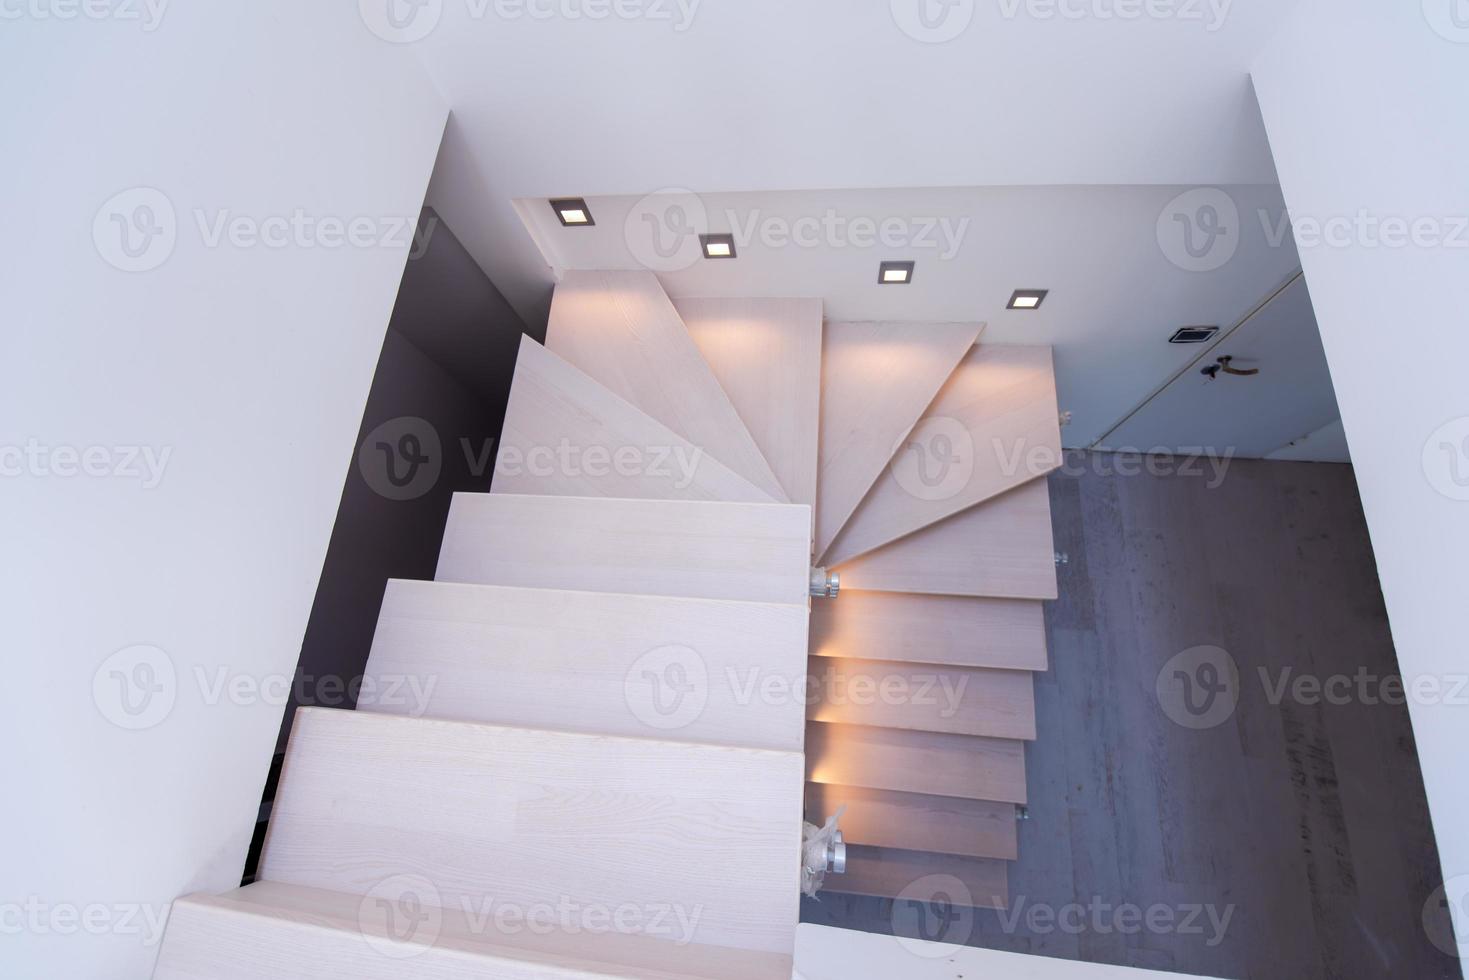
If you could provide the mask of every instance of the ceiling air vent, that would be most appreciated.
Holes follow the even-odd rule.
[[[1213,338],[1220,331],[1218,326],[1192,326],[1180,328],[1170,339],[1168,343],[1177,344],[1196,344],[1205,342]]]

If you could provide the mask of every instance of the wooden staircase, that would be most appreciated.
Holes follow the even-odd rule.
[[[670,300],[651,273],[569,273],[556,291],[546,345],[523,341],[490,493],[455,496],[434,581],[388,583],[357,711],[298,711],[256,883],[222,896],[193,895],[176,902],[154,976],[166,980],[335,977],[789,978],[801,879],[801,826],[845,809],[848,873],[826,877],[827,891],[922,899],[925,879],[959,880],[971,905],[1001,907],[1007,902],[1006,863],[1018,857],[1017,808],[1026,804],[1024,742],[1037,738],[1032,676],[1048,664],[1040,602],[1057,595],[1045,474],[1061,462],[1049,349],[977,345],[981,324],[823,323],[819,300]],[[840,595],[809,600],[812,564],[835,566]]]

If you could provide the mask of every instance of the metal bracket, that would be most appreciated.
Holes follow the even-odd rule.
[[[1056,566],[1064,566],[1069,565],[1069,554],[1064,552],[1054,552],[1054,559]]]
[[[836,598],[840,588],[840,578],[839,573],[829,572],[824,568],[811,568],[810,579],[809,595],[814,598]]]
[[[829,844],[826,853],[826,865],[825,869],[828,873],[841,874],[846,873],[847,859],[847,849],[842,832],[838,829]]]

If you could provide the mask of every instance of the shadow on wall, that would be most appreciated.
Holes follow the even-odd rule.
[[[449,505],[455,491],[488,491],[521,334],[544,339],[544,325],[530,332],[435,211],[423,210],[372,383],[309,620],[256,831],[246,862],[244,882],[253,880],[286,741],[297,706],[355,707],[388,578],[433,579]]]

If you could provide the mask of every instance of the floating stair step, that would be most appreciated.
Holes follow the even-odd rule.
[[[847,808],[839,823],[848,844],[895,848],[1007,860],[1018,858],[1018,835],[1015,805],[1007,803],[905,793],[837,785],[808,783],[806,790],[807,821],[819,825],[843,806]]]
[[[1055,599],[1058,595],[1054,545],[1047,480],[1039,479],[839,566],[843,592],[848,589],[1003,598]]]
[[[816,496],[821,373],[822,305],[820,299],[699,299],[673,300],[677,313],[792,503],[815,505]]]
[[[1040,601],[853,591],[844,578],[838,600],[811,604],[810,642],[813,655],[1038,671],[1047,670],[1048,661],[1043,608]]]
[[[510,980],[682,980],[788,980],[793,966],[788,955],[679,943],[683,924],[672,918],[667,937],[617,934],[590,919],[593,928],[586,928],[581,911],[524,910],[508,902],[463,908],[422,906],[410,875],[369,897],[274,882],[259,882],[219,896],[193,895],[174,902],[152,980],[400,980],[408,976],[428,980],[503,978]],[[524,911],[551,914],[532,925]]]
[[[809,508],[793,505],[630,500],[522,495],[457,493],[452,500],[437,570],[436,580],[491,585],[791,603],[807,606],[809,590]]]
[[[968,353],[859,505],[820,562],[836,566],[1042,476],[1062,465],[1058,411],[1051,348],[980,344]]]
[[[811,685],[806,717],[814,721],[1010,739],[1035,740],[1036,728],[1033,677],[1031,672],[825,657],[810,658]]]
[[[636,271],[569,271],[555,288],[547,331],[547,348],[692,444],[699,447],[777,501],[787,501],[782,487],[653,273]]]
[[[796,753],[418,719],[367,712],[304,708],[297,711],[260,865],[260,879],[366,896],[394,876],[415,875],[431,892],[430,906],[479,908],[486,899],[522,905],[682,910],[698,917],[690,941],[787,956],[793,947],[797,909],[803,757]],[[650,917],[618,924],[618,931],[652,933]]]
[[[784,497],[761,489],[725,465],[714,454],[688,440],[526,336],[520,346],[491,486],[497,492],[628,498],[769,502]]]
[[[864,895],[926,903],[939,902],[963,907],[1008,909],[1008,869],[1005,861],[934,853],[855,845],[849,847],[846,874],[827,876],[823,888],[826,892]]]
[[[873,484],[879,479],[897,449],[983,330],[983,324],[862,322],[827,324],[823,339],[821,405],[820,462],[816,516],[816,554],[825,552]]]
[[[599,734],[674,738],[684,741],[800,752],[804,744],[805,705],[791,693],[784,697],[761,696],[769,683],[786,692],[800,692],[806,675],[807,613],[798,605],[391,580],[385,593],[364,681],[382,696],[359,701],[360,710]]]
[[[1026,803],[1024,741],[818,722],[812,722],[807,726],[806,761],[808,779],[812,782],[1020,804]]]

